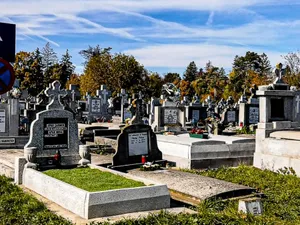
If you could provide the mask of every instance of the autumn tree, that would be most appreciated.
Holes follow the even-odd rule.
[[[67,82],[65,86],[66,89],[69,89],[69,86],[72,85],[78,85],[76,86],[80,87],[80,75],[76,74],[72,74],[70,77],[70,78]]]
[[[245,91],[243,90],[248,90],[254,83],[252,79],[254,77],[263,81],[268,78],[271,71],[271,67],[270,63],[266,54],[260,55],[254,52],[250,52],[248,51],[245,56],[236,56],[233,65],[233,69],[230,75],[230,83],[229,88],[235,96],[236,101],[240,95]],[[253,76],[253,75],[254,72],[257,75]]]
[[[220,68],[213,65],[211,61],[207,61],[205,68],[206,69],[201,71],[201,76],[197,76],[199,78],[192,82],[192,86],[199,97],[200,97],[201,101],[204,101],[207,97],[209,95],[215,99],[215,100],[219,100],[221,98],[228,79],[227,78],[224,68]]]
[[[20,80],[20,86],[22,86],[22,84],[25,78],[26,74],[31,72],[31,66],[33,58],[32,55],[34,55],[30,52],[21,51],[17,53],[15,58],[14,69],[16,78]]]

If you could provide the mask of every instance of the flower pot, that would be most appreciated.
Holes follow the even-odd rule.
[[[86,165],[90,163],[90,146],[86,145],[79,145],[79,154],[82,159],[79,162],[80,165],[82,166]]]
[[[208,139],[208,133],[196,134],[189,133],[189,136],[193,138],[199,138],[204,139]]]
[[[31,168],[36,169],[37,166],[36,163],[37,147],[26,147],[28,148],[24,148],[24,156],[27,162],[28,163],[24,166],[27,168]]]

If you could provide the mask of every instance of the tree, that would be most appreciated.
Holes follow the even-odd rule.
[[[65,86],[67,82],[70,78],[74,71],[75,67],[71,61],[72,56],[69,54],[68,49],[64,55],[63,55],[60,63],[59,74],[59,80],[62,86]]]
[[[67,82],[65,86],[66,89],[68,89],[71,84],[74,85],[78,85],[76,86],[80,87],[80,75],[76,74],[72,74],[70,77],[70,78]]]
[[[202,70],[202,75],[197,77],[199,78],[192,82],[192,86],[194,90],[203,102],[209,94],[211,96],[216,100],[218,100],[223,97],[222,96],[228,79],[225,72],[224,68],[221,68],[213,66],[212,62],[208,60],[205,67],[205,71]]]
[[[169,73],[165,74],[165,75],[163,79],[163,83],[172,83],[177,80],[178,80],[182,79],[180,78],[180,74],[176,73]]]
[[[243,90],[248,90],[253,84],[253,77],[255,77],[264,81],[268,78],[271,71],[270,63],[266,54],[260,55],[254,52],[250,52],[248,51],[245,56],[236,56],[234,60],[233,69],[230,75],[230,87],[236,95],[235,100],[237,100],[240,95],[245,91]],[[257,75],[252,76],[254,72]]]
[[[49,67],[53,65],[58,62],[57,55],[51,47],[50,43],[48,42],[42,50],[41,55],[42,55],[42,59],[43,71],[47,71]]]
[[[196,65],[194,61],[192,61],[188,66],[183,76],[184,80],[187,81],[191,82],[195,80],[198,73],[198,70]]]
[[[291,75],[295,75],[300,73],[300,51],[296,51],[298,52],[291,52],[284,56],[282,56],[285,60],[285,65],[289,67],[290,73]]]
[[[42,91],[44,87],[43,84],[43,80],[42,61],[42,57],[39,48],[37,48],[33,54],[32,52],[32,57],[30,65],[30,71],[26,73],[23,81],[21,84],[21,88],[24,89],[28,89],[28,93],[33,96],[35,96]]]
[[[152,97],[160,97],[163,83],[163,79],[160,77],[158,73],[150,73],[150,75],[148,75],[146,85],[145,84],[146,90],[146,96],[149,100]]]
[[[14,69],[16,78],[20,80],[20,86],[22,86],[22,84],[25,78],[26,74],[26,73],[30,73],[32,61],[33,59],[32,57],[33,53],[29,52],[21,51],[17,53],[15,58]]]
[[[88,49],[82,50],[78,53],[85,59],[85,63],[89,62],[92,57],[96,56],[100,56],[104,54],[104,55],[109,54],[110,54],[110,52],[112,48],[110,47],[102,49],[98,44],[96,47],[93,47],[89,46]]]
[[[285,82],[292,86],[300,87],[300,51],[296,51],[298,52],[291,52],[284,56],[282,57],[285,59],[286,69],[286,73],[284,77],[283,78]]]
[[[44,88],[48,87],[49,83],[53,78],[53,73],[55,68],[56,70],[58,61],[57,56],[53,49],[51,47],[49,41],[42,50],[41,54],[42,56],[42,67],[44,74]]]
[[[112,70],[113,76],[110,76],[109,81],[114,87],[116,91],[120,91],[122,87],[132,93],[137,93],[144,88],[143,92],[145,89],[145,81],[147,77],[147,73],[143,66],[132,56],[129,56],[124,54],[118,53],[120,54],[115,54],[112,61],[113,61]]]

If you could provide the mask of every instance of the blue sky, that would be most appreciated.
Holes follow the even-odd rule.
[[[300,39],[300,0],[294,0],[201,0],[79,0],[1,0],[0,21],[17,23],[17,50],[32,51],[38,47],[42,48],[49,41],[59,56],[68,49],[73,57],[77,72],[81,72],[83,68],[83,59],[77,52],[90,46],[112,47],[114,52],[121,52],[132,55],[149,70],[163,74],[169,72],[177,72],[182,74],[189,62],[195,61],[198,67],[204,67],[208,60],[212,61],[213,65],[230,69],[235,55],[244,55],[246,51],[265,52],[268,56],[273,66],[284,59],[280,56],[299,49]]]

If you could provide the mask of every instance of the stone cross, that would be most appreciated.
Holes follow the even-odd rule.
[[[63,110],[64,108],[60,100],[60,97],[65,97],[67,94],[66,90],[60,90],[61,85],[59,81],[57,80],[51,84],[51,87],[48,87],[45,91],[46,96],[47,96],[52,99],[51,100],[49,104],[46,106],[47,110],[54,109],[58,109]]]
[[[105,88],[103,91],[102,89],[103,101],[104,99],[104,104],[106,104],[107,98],[107,97],[109,93]]]
[[[124,115],[124,105],[126,101],[126,93],[125,89],[121,89],[121,94],[120,92],[121,100],[121,123],[124,123],[125,122]]]
[[[296,98],[297,105],[296,108],[297,106],[296,113],[299,114],[299,109],[300,97],[298,94]]]

